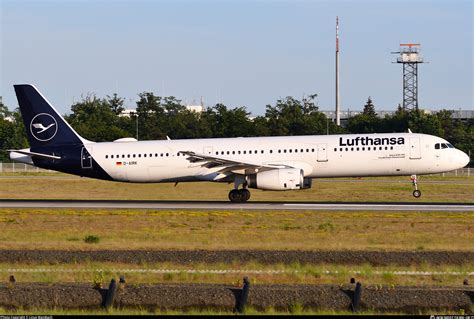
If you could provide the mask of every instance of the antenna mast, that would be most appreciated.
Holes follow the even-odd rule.
[[[339,24],[339,20],[337,16],[336,18],[336,46],[335,59],[336,63],[335,70],[336,73],[335,78],[336,83],[335,84],[336,88],[335,97],[336,126],[340,126],[340,103],[339,105],[340,100],[339,95]]]
[[[391,53],[397,53],[401,55],[397,59],[397,63],[401,63],[403,66],[403,109],[406,111],[411,111],[413,110],[418,111],[419,106],[418,101],[418,64],[419,64],[424,62],[420,55],[419,49],[421,45],[418,43],[404,43],[400,45],[400,51]]]

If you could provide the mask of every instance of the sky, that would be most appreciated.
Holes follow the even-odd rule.
[[[134,107],[139,93],[146,91],[165,96],[174,96],[189,104],[198,104],[202,96],[205,106],[223,103],[230,107],[245,106],[254,115],[263,115],[267,104],[274,105],[277,99],[292,96],[299,99],[314,93],[318,94],[316,101],[321,110],[333,110],[335,103],[335,19],[340,16],[340,102],[342,110],[361,110],[370,95],[377,110],[394,110],[402,100],[402,66],[395,63],[400,43],[421,43],[421,55],[427,63],[419,65],[419,106],[426,109],[473,109],[473,5],[471,0],[429,0],[397,1],[393,0],[271,1],[222,1],[67,0],[45,1],[0,0],[0,94],[10,110],[18,106],[12,84],[33,83],[62,114],[70,113],[70,105],[90,93],[102,97],[115,93],[124,98],[127,109]]]

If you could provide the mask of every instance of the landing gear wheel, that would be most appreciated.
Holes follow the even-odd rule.
[[[417,181],[417,177],[416,175],[412,175],[411,178],[412,184],[414,188],[413,195],[415,198],[419,198],[421,196],[421,192],[422,191],[418,190]]]
[[[241,202],[242,197],[242,193],[238,190],[236,189],[234,189],[230,191],[228,196],[230,201],[233,202]]]
[[[244,202],[248,201],[249,200],[251,195],[250,191],[249,191],[246,189],[242,189],[240,190],[241,194],[241,201]]]
[[[419,198],[421,195],[421,191],[419,190],[415,190],[413,191],[413,195],[415,198]]]
[[[246,190],[248,189],[243,189],[237,190],[239,189],[234,189],[229,192],[229,200],[232,202],[246,202],[250,197],[250,191]]]

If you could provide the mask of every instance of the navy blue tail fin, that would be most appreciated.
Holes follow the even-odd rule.
[[[63,145],[80,144],[85,140],[78,135],[72,128],[33,85],[27,84],[14,85],[14,86],[20,109],[29,141],[32,149],[39,147]]]

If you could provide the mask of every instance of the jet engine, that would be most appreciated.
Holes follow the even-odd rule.
[[[276,169],[259,172],[255,174],[251,174],[246,176],[246,180],[248,188],[254,188],[266,190],[295,190],[300,189],[311,188],[311,178],[304,178],[303,170],[296,168],[283,168],[281,169]]]

